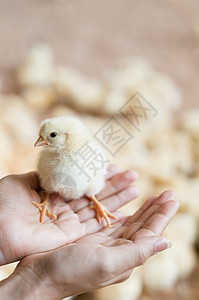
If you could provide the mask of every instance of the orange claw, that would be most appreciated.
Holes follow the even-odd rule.
[[[98,222],[101,223],[101,217],[105,217],[104,218],[106,221],[108,227],[110,227],[110,222],[108,217],[113,218],[111,219],[116,219],[116,217],[108,211],[104,205],[99,202],[95,196],[90,196],[92,197],[89,197],[94,203],[95,204],[90,206],[91,209],[95,209],[96,211],[96,217]]]
[[[48,204],[49,204],[48,201],[49,195],[50,194],[46,193],[44,198],[46,198],[40,203],[38,203],[33,201],[32,204],[36,206],[39,209],[40,213],[40,222],[42,223],[44,222],[44,218],[45,214],[50,218],[56,219],[56,217],[53,213],[52,215],[47,208]]]

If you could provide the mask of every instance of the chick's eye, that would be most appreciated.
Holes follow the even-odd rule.
[[[50,137],[54,138],[55,136],[56,138],[57,134],[56,132],[52,132],[50,135]]]

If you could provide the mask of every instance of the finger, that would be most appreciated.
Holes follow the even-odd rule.
[[[97,199],[100,200],[110,196],[124,189],[130,184],[137,178],[137,174],[135,171],[129,170],[114,176],[109,180],[106,183],[105,187],[102,192],[101,192],[97,195]],[[70,206],[72,210],[76,213],[80,211],[82,209],[88,207],[88,206],[90,202],[86,197],[82,197],[81,199],[77,199],[73,201],[70,202]],[[93,215],[94,214],[89,215],[92,217]]]
[[[157,211],[160,206],[158,205],[151,205],[153,206],[149,207],[147,211],[136,221],[132,222],[132,220],[128,221],[125,227],[126,227],[126,231],[125,229],[123,236],[122,234],[122,238],[129,239],[131,239],[132,235],[140,230],[148,219],[152,216],[153,216],[156,211]]]
[[[114,164],[110,164],[107,171],[106,178],[107,179],[109,179],[114,176],[122,172],[122,170],[119,166]]]
[[[136,240],[133,242],[129,241],[121,240],[116,246],[114,240],[109,240],[103,245],[107,248],[103,251],[103,247],[101,251],[103,256],[98,258],[100,259],[106,258],[105,265],[109,274],[114,274],[114,278],[122,273],[127,272],[140,265],[144,264],[147,259],[158,251],[162,251],[168,248],[171,244],[166,239],[159,236],[154,236],[152,237],[148,237],[141,239]],[[100,256],[100,250],[98,255]]]
[[[169,201],[168,201],[161,205],[154,215],[151,216],[138,232],[134,233],[131,238],[133,240],[138,238],[141,236],[160,235],[164,230],[171,220],[176,213],[179,207],[179,203],[173,200]]]
[[[169,200],[174,200],[175,198],[175,193],[172,191],[166,191],[162,193],[157,197],[152,197],[147,200],[144,204],[133,216],[129,218],[127,222],[132,224],[139,221],[140,222],[145,222],[159,206],[160,205],[165,202]]]
[[[133,186],[128,186],[123,190],[114,195],[103,200],[101,202],[107,209],[111,211],[119,209],[121,207],[131,201],[138,197],[139,193],[137,187]]]
[[[161,204],[169,200],[175,200],[176,196],[176,193],[175,192],[171,190],[167,190],[167,191],[162,192],[157,198],[154,202],[156,204]]]
[[[101,223],[98,223],[97,219],[96,218],[92,218],[87,220],[81,223],[84,227],[84,232],[88,235],[98,232],[98,231],[104,229],[102,228],[106,228],[107,224],[103,218],[101,219]],[[116,211],[113,212],[113,213],[116,217],[116,219],[110,219],[110,222],[111,226],[115,226],[113,225],[118,222],[124,217],[122,212]],[[104,233],[104,235],[105,235],[107,236],[108,235]],[[107,227],[110,229],[111,229],[111,227]]]
[[[128,218],[126,223],[124,227],[116,232],[115,232],[113,236],[114,238],[118,237],[122,237],[127,239],[131,237],[134,233],[140,229],[143,225],[154,213],[159,207],[159,206],[170,198],[170,199],[174,199],[175,197],[175,193],[171,191],[167,191],[162,193],[159,197],[152,197],[146,201],[142,207],[133,215],[129,217]]]
[[[149,213],[150,217],[147,216],[145,220],[143,216],[142,216],[140,221],[139,221],[135,223],[130,226],[129,227],[123,235],[123,238],[130,239],[136,235],[146,235],[161,234],[164,228],[164,224],[165,226],[168,224],[173,216],[176,212],[178,207],[178,203],[176,201],[172,200],[166,202],[159,206],[154,205],[154,206],[149,209],[149,210],[154,208],[155,210],[151,214]],[[159,227],[159,233],[155,227],[156,225],[158,229]],[[166,220],[168,223],[165,223]]]
[[[39,181],[38,174],[35,172],[31,172],[27,173],[18,175],[13,175],[13,177],[14,177],[21,181],[27,185],[32,189],[38,189],[39,187]]]
[[[111,212],[112,212],[116,210],[125,204],[136,198],[138,195],[138,191],[136,187],[130,186],[124,190],[120,192],[115,195],[108,198],[100,202]],[[90,209],[87,207],[77,212],[80,222],[93,218],[95,215],[95,211]]]
[[[114,239],[122,238],[126,230],[127,230],[125,225],[120,227],[119,227],[114,231],[109,235]]]
[[[123,226],[117,229],[113,232],[111,233],[111,237],[114,239],[123,237],[124,233],[128,230],[127,229],[129,223],[129,219],[131,218],[134,218],[135,223],[137,219],[141,216],[143,212],[149,208],[152,203],[157,197],[155,196],[150,198],[149,198],[137,212],[131,217],[126,217],[125,226]]]
[[[89,199],[85,197],[81,197],[80,199],[75,199],[69,202],[69,204],[72,210],[76,213],[82,209],[87,207],[87,209],[90,204],[90,200]]]
[[[111,238],[115,231],[116,231],[123,227],[123,226],[126,221],[127,217],[125,217],[123,216],[122,218],[118,220],[117,218],[117,222],[112,225],[113,226],[103,228],[100,232],[101,233],[107,236],[111,236]]]
[[[106,182],[105,188],[97,195],[97,199],[100,200],[104,199],[122,190],[132,183],[137,179],[138,175],[134,170],[128,170],[124,172],[116,175]]]

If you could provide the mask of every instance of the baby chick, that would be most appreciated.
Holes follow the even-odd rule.
[[[84,194],[93,201],[94,205],[92,206],[96,211],[96,216],[99,223],[104,216],[108,226],[110,225],[109,218],[107,217],[115,218],[97,199],[95,195],[99,193],[103,188],[105,184],[105,176],[107,171],[107,167],[104,154],[90,132],[80,120],[74,117],[67,116],[65,117],[59,117],[45,120],[41,125],[38,138],[34,145],[35,147],[42,146],[45,148],[41,151],[37,167],[41,185],[45,192],[44,200],[40,203],[34,202],[32,203],[41,211],[40,220],[43,224],[45,214],[51,218],[57,218],[47,209],[49,193],[54,192],[58,192],[66,200],[77,199],[83,196]],[[90,161],[90,153],[94,154],[96,163],[100,163],[100,167],[94,168],[94,161]],[[73,188],[73,193],[68,193],[67,187]]]

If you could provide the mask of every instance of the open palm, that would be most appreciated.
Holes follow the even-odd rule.
[[[170,247],[169,241],[161,237],[162,233],[176,213],[178,209],[179,205],[175,200],[175,193],[172,191],[166,191],[158,196],[152,197],[145,202],[140,209],[136,211],[133,215],[121,218],[113,227],[101,229],[99,232],[83,237],[77,241],[74,245],[79,245],[79,252],[83,248],[87,248],[87,256],[84,260],[88,262],[88,259],[96,259],[97,254],[100,256],[97,261],[101,262],[100,268],[100,272],[103,270],[104,279],[100,283],[98,273],[96,278],[92,277],[94,280],[93,284],[99,284],[94,288],[100,288],[108,285],[126,280],[130,275],[135,267],[144,264],[147,259],[153,255]],[[118,266],[118,259],[120,263]]]
[[[166,191],[159,196],[151,198],[132,216],[122,218],[111,227],[102,229],[97,232],[81,238],[77,241],[69,245],[63,246],[55,250],[26,257],[20,262],[15,271],[16,274],[21,274],[21,278],[27,278],[28,274],[38,274],[32,278],[37,287],[36,292],[37,297],[41,294],[43,299],[44,294],[49,296],[44,299],[60,299],[69,296],[89,291],[126,280],[130,275],[134,268],[144,263],[148,258],[156,253],[166,249],[170,246],[169,241],[160,236],[178,209],[178,204],[175,200],[175,194],[171,191]],[[30,288],[31,284],[28,284],[28,292]],[[32,282],[31,278],[28,282]],[[40,284],[43,280],[44,284]],[[32,295],[30,291],[28,295]]]
[[[0,217],[1,239],[3,242],[0,246],[0,265],[21,259],[25,256],[35,253],[51,250],[66,244],[71,243],[84,236],[90,234],[97,232],[104,227],[106,223],[99,224],[96,220],[94,211],[89,208],[90,202],[85,198],[71,201],[67,203],[58,195],[51,195],[50,200],[50,205],[49,210],[58,217],[54,222],[47,218],[43,225],[39,221],[39,212],[37,208],[32,205],[32,201],[40,202],[41,198],[38,192],[39,188],[39,184],[37,174],[33,172],[22,175],[13,175],[3,178],[0,182]],[[115,165],[109,168],[106,185],[103,191],[98,195],[98,199],[112,212],[117,216],[117,220],[121,218],[122,214],[116,211],[117,209],[137,196],[137,190],[134,186],[129,186],[137,177],[135,171],[128,171],[121,173]]]

